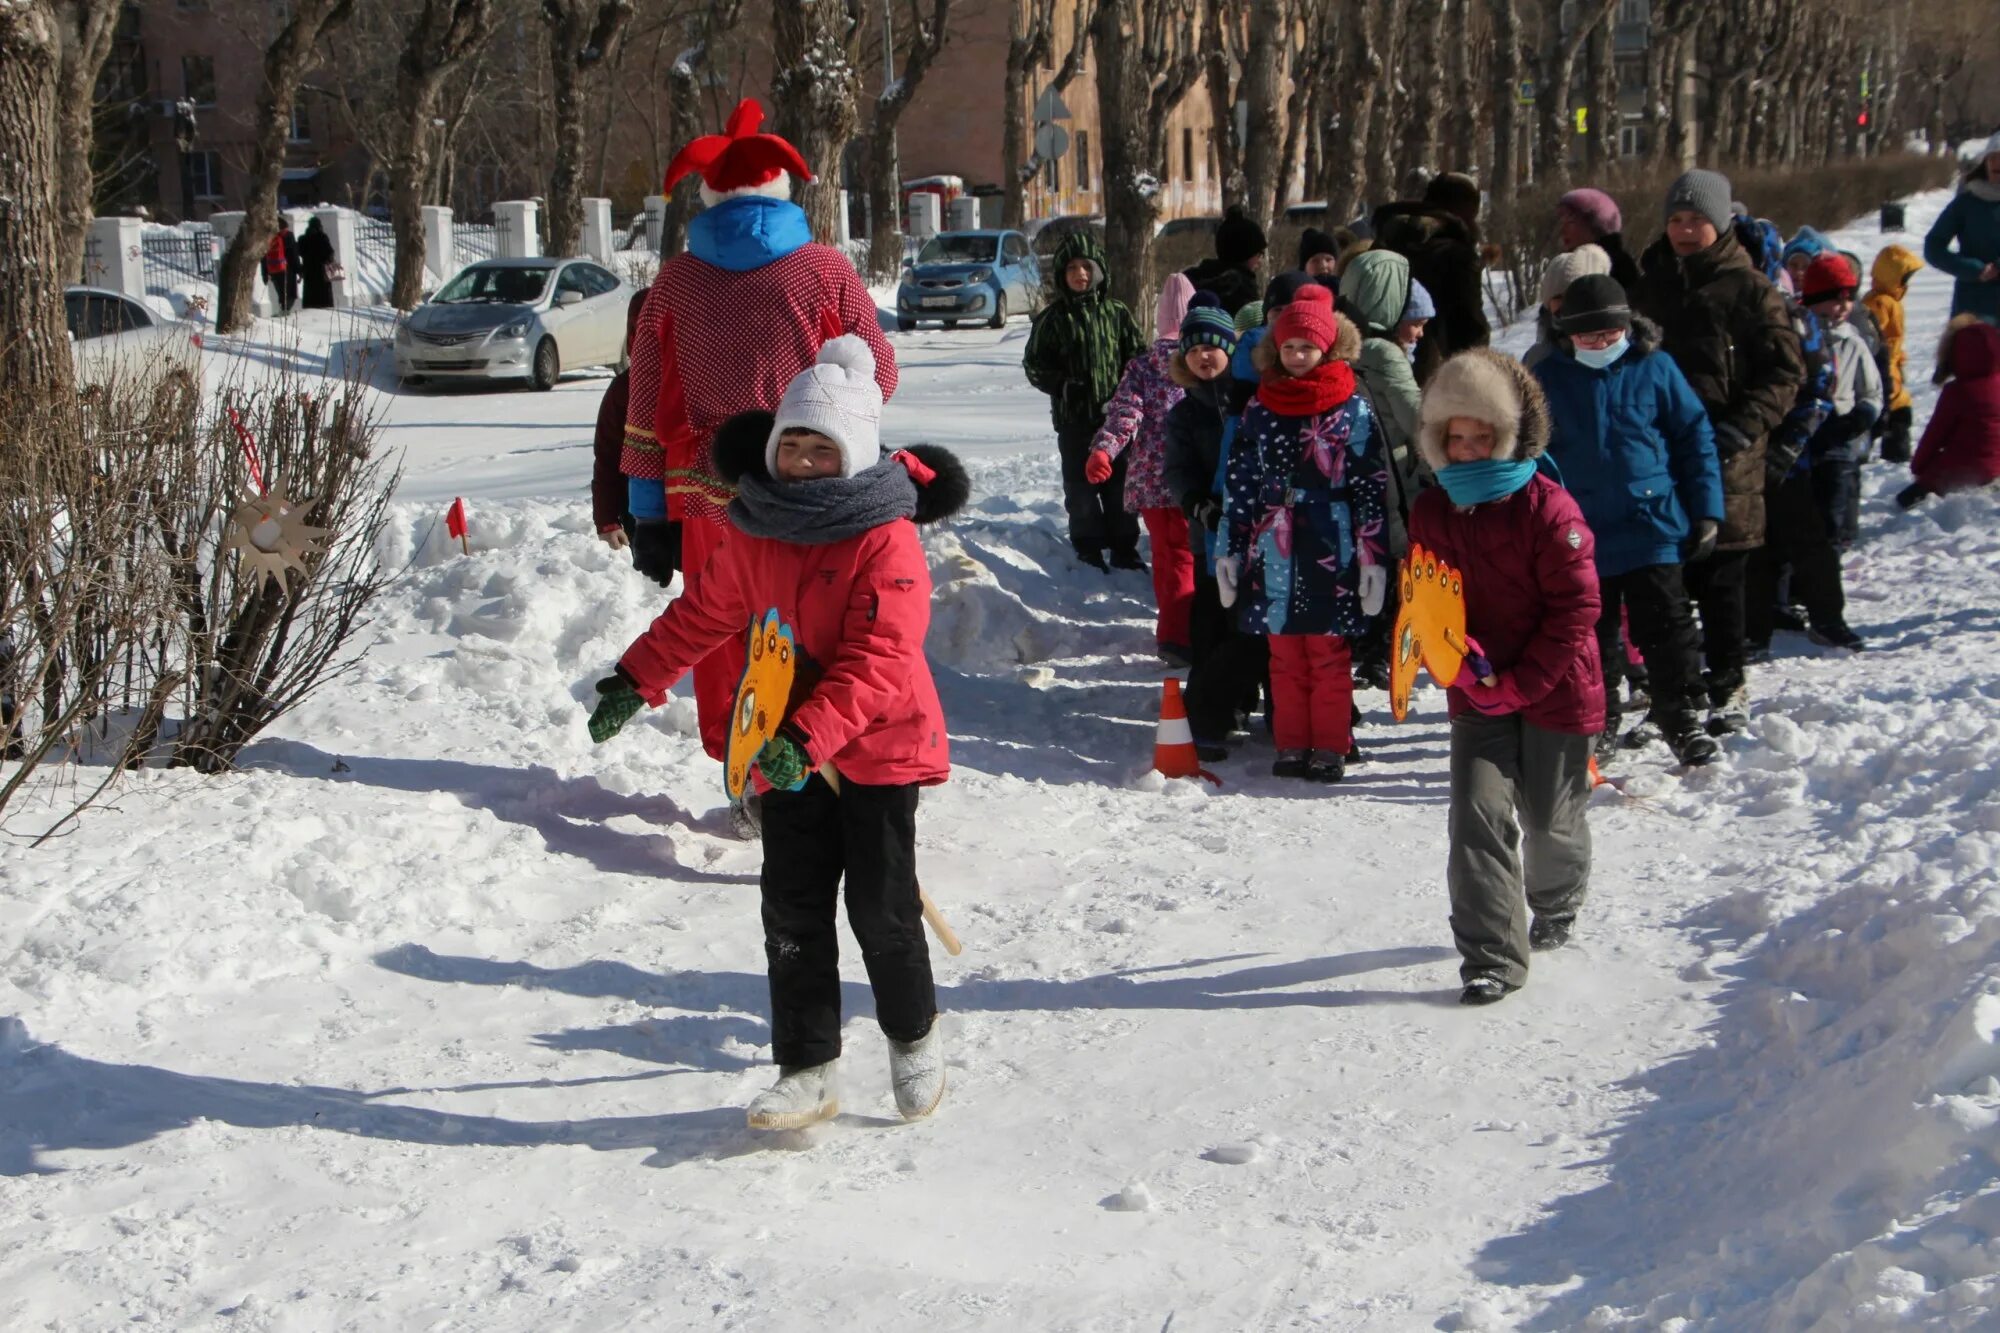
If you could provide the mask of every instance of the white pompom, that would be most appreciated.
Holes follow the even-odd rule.
[[[856,380],[873,380],[876,369],[875,359],[866,341],[857,335],[847,334],[836,337],[822,345],[815,360],[820,364],[835,366],[847,371]]]

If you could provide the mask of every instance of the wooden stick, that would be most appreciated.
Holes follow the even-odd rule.
[[[949,955],[955,957],[962,953],[963,946],[959,938],[919,882],[918,890],[924,919]],[[838,798],[841,793],[841,780],[832,763],[828,762],[817,770]]]

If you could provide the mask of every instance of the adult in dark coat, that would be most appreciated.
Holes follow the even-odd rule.
[[[1232,317],[1260,295],[1262,284],[1259,273],[1268,244],[1263,229],[1238,206],[1230,206],[1215,233],[1216,255],[1184,271],[1195,291],[1212,291]]]
[[[304,235],[296,242],[303,296],[303,305],[307,308],[328,309],[334,305],[330,273],[334,252],[330,238],[326,234],[320,218],[315,216],[309,222]]]
[[[1740,708],[1745,675],[1744,600],[1748,556],[1765,538],[1766,444],[1771,433],[1790,412],[1806,374],[1799,338],[1781,294],[1753,264],[1732,227],[1729,181],[1719,173],[1694,169],[1675,181],[1666,198],[1667,234],[1644,252],[1634,306],[1662,330],[1663,344],[1709,413],[1723,476],[1724,516],[1715,549],[1689,561],[1687,583],[1701,611],[1711,706],[1722,712]]]
[[[1480,203],[1479,187],[1471,178],[1459,173],[1444,173],[1428,183],[1421,200],[1393,202],[1377,209],[1372,219],[1376,247],[1400,253],[1409,260],[1412,276],[1430,293],[1437,310],[1418,348],[1415,370],[1419,383],[1425,383],[1443,361],[1463,350],[1488,345],[1491,331],[1484,307],[1484,262],[1477,219]]]

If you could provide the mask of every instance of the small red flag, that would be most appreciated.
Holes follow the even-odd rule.
[[[455,498],[446,515],[446,522],[448,537],[464,539],[467,535],[467,516],[462,498]]]

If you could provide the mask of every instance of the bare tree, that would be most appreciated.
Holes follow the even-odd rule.
[[[585,162],[585,119],[589,103],[634,12],[632,0],[541,0],[541,14],[548,37],[551,96],[548,105],[554,164],[549,179],[547,202],[548,252],[560,256],[575,254],[580,248],[583,223],[582,193]]]
[[[1224,209],[1243,204],[1248,189],[1242,162],[1246,135],[1240,130],[1236,113],[1242,94],[1242,84],[1251,66],[1249,0],[1209,0],[1203,7],[1201,54],[1204,87],[1209,101],[1211,146]]]
[[[93,159],[97,83],[116,36],[121,0],[60,0],[56,7],[62,46],[57,88],[59,150],[58,201],[61,249],[73,273],[81,270],[86,232],[94,211],[95,174]]]
[[[1111,290],[1146,323],[1152,306],[1151,257],[1165,162],[1169,121],[1201,73],[1197,0],[1101,0],[1094,18],[1092,39],[1096,48],[1100,127],[1103,138],[1104,204]]]
[[[1273,217],[1284,213],[1294,182],[1302,177],[1308,187],[1316,183],[1318,162],[1311,154],[1318,137],[1312,132],[1317,116],[1317,98],[1324,85],[1323,71],[1336,52],[1335,33],[1337,6],[1330,0],[1297,0],[1295,20],[1285,54],[1289,62],[1290,84],[1284,107],[1284,139],[1279,153],[1278,178],[1272,206]]]
[[[1575,7],[1573,26],[1565,32],[1559,23],[1560,6],[1553,7],[1547,48],[1548,56],[1537,92],[1537,112],[1540,123],[1539,155],[1544,176],[1558,186],[1567,186],[1570,174],[1568,155],[1574,122],[1570,107],[1576,62],[1591,34],[1614,10],[1619,0],[1579,0]]]
[[[1407,0],[1404,9],[1405,54],[1397,73],[1397,83],[1407,83],[1417,91],[1408,100],[1402,119],[1401,161],[1404,168],[1437,169],[1439,144],[1448,86],[1445,78],[1442,37],[1445,6],[1442,0]]]
[[[664,151],[658,136],[654,137],[654,180],[663,180],[665,161],[677,147],[700,134],[704,109],[701,89],[704,73],[714,65],[715,47],[737,28],[742,13],[742,0],[719,0],[711,5],[696,5],[685,18],[685,45],[669,63],[666,88],[667,126]],[[677,253],[683,246],[687,225],[699,208],[699,180],[692,176],[680,182],[668,198],[660,242],[661,255]]]
[[[1446,14],[1444,74],[1450,91],[1440,163],[1448,169],[1474,171],[1481,158],[1482,107],[1474,61],[1479,51],[1491,44],[1480,39],[1473,0],[1446,0]]]
[[[896,140],[897,124],[920,88],[931,65],[947,40],[952,0],[931,0],[927,17],[923,0],[909,0],[909,20],[901,46],[902,73],[892,76],[884,70],[885,84],[876,102],[867,142],[867,194],[872,225],[869,253],[869,273],[878,282],[894,279],[900,270],[903,247],[899,202],[900,172]]]
[[[59,293],[78,271],[62,248],[57,216],[58,136],[56,102],[61,61],[61,34],[49,0],[23,0],[0,7],[0,383],[26,387],[28,404],[65,399],[72,391],[73,373]]]
[[[799,200],[817,240],[832,244],[840,235],[841,166],[846,148],[858,127],[859,76],[856,68],[860,25],[859,0],[774,0],[772,96],[781,133],[793,143],[815,175],[801,188]]]
[[[1324,65],[1328,85],[1320,96],[1322,149],[1318,194],[1327,201],[1329,219],[1342,220],[1353,217],[1372,196],[1366,149],[1378,111],[1377,91],[1383,81],[1384,65],[1377,42],[1379,22],[1375,4],[1360,3],[1345,7],[1339,23],[1337,57]]]
[[[1521,183],[1519,101],[1523,70],[1523,26],[1518,0],[1487,0],[1494,28],[1493,68],[1490,83],[1493,112],[1493,170],[1487,193],[1495,233],[1509,235],[1514,223],[1515,202]]]
[[[286,140],[296,97],[321,38],[347,21],[352,12],[352,0],[291,0],[288,16],[265,51],[262,84],[258,92],[243,224],[223,258],[218,280],[217,331],[227,333],[237,332],[249,324],[254,286],[264,250],[276,227],[278,189],[286,157]]]
[[[1293,31],[1297,21],[1293,0],[1248,0],[1248,67],[1244,75],[1242,91],[1246,110],[1247,141],[1243,150],[1244,202],[1248,214],[1263,226],[1270,223],[1280,190],[1285,128],[1282,101]]]
[[[1031,70],[1048,65],[1055,48],[1059,0],[1010,0],[1010,35],[1005,67],[1002,152],[1003,222],[1009,228],[1019,227],[1025,220],[1025,188],[1038,166],[1029,150],[1029,107],[1026,94]],[[1097,0],[1077,0],[1070,48],[1044,87],[1059,96],[1080,73],[1088,51]]]

